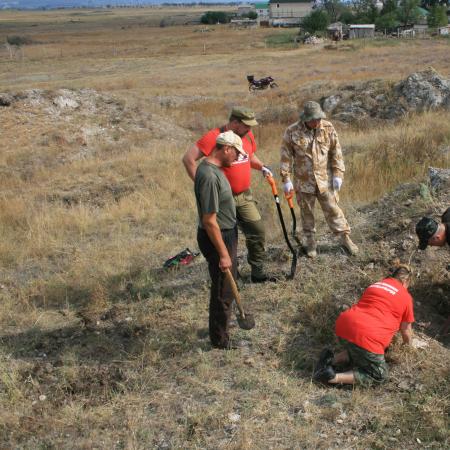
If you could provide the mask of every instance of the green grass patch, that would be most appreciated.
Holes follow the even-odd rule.
[[[289,48],[298,46],[296,40],[294,39],[298,36],[297,32],[291,31],[286,31],[286,32],[269,35],[265,40],[266,46],[272,48],[285,47]]]

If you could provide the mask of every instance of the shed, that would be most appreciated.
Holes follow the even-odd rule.
[[[414,24],[413,29],[417,35],[423,36],[424,35],[428,32],[428,25],[418,24]]]
[[[327,27],[327,37],[330,39],[334,41],[340,41],[343,37],[343,24],[340,22],[336,22],[331,24]]]
[[[350,25],[349,32],[349,39],[368,38],[373,38],[375,34],[375,24],[352,24],[354,25]]]

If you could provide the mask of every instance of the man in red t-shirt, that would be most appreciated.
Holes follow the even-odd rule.
[[[258,125],[254,112],[246,108],[240,107],[234,107],[227,124],[219,128],[212,129],[199,139],[183,156],[183,163],[190,178],[194,181],[197,168],[197,161],[209,155],[214,148],[217,136],[221,133],[230,130],[239,135],[242,139],[244,151],[247,153],[248,157],[241,156],[230,167],[222,169],[230,184],[236,205],[237,224],[245,235],[248,252],[247,259],[251,267],[251,280],[255,283],[270,281],[276,281],[274,277],[270,277],[264,272],[265,249],[265,228],[251,192],[251,169],[261,171],[264,176],[272,175],[271,171],[262,163],[256,155],[256,144],[250,127]]]
[[[336,322],[335,333],[344,342],[345,350],[334,356],[331,350],[326,349],[321,354],[318,365],[313,378],[318,381],[334,384],[340,383],[369,385],[375,382],[379,383],[385,381],[388,373],[384,355],[385,350],[390,344],[395,334],[400,330],[404,344],[410,344],[412,337],[412,323],[414,319],[412,298],[407,289],[411,279],[411,271],[409,267],[404,265],[399,265],[393,272],[391,276],[373,284],[366,289],[358,302],[348,310],[340,314]],[[333,366],[348,363],[354,368],[351,372],[336,373]]]

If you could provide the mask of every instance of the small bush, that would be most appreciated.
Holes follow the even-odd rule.
[[[328,14],[325,10],[315,10],[305,17],[302,22],[302,28],[307,32],[314,34],[321,31],[325,31],[327,27],[330,23],[330,18]]]
[[[295,39],[298,33],[290,31],[292,32],[281,33],[283,34],[281,34],[269,35],[266,39],[266,45],[270,47],[278,47],[283,46],[292,45],[296,42]]]
[[[30,45],[32,42],[31,38],[24,36],[15,35],[13,36],[7,36],[6,40],[9,45],[14,45],[19,46],[26,45]]]
[[[221,23],[223,24],[226,23],[229,23],[231,19],[231,15],[225,12],[221,11],[208,11],[202,16],[200,20],[202,24],[211,24],[209,25]]]

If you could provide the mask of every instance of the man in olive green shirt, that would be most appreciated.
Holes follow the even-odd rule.
[[[226,349],[230,347],[229,332],[228,332],[233,296],[231,288],[225,280],[224,271],[229,269],[235,277],[237,270],[237,241],[236,208],[230,184],[220,168],[229,167],[238,158],[239,154],[245,155],[240,137],[232,131],[226,131],[218,135],[216,139],[216,145],[210,155],[203,160],[198,167],[195,176],[194,185],[199,221],[197,239],[200,250],[207,260],[211,280],[209,314],[209,332],[212,345],[217,348]]]

